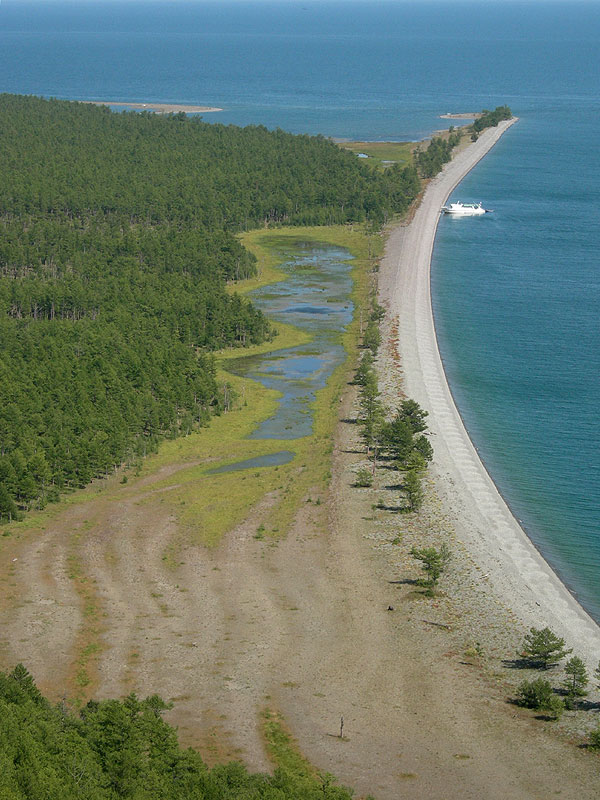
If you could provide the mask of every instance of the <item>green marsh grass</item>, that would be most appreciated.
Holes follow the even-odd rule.
[[[285,729],[281,715],[267,709],[262,714],[262,728],[267,750],[269,757],[276,766],[291,774],[310,779],[316,779],[318,774],[314,767],[302,756],[296,744],[289,733]]]
[[[415,142],[341,142],[340,147],[350,150],[356,153],[364,153],[370,157],[366,163],[371,163],[380,168],[386,168],[385,162],[392,162],[397,163],[401,166],[406,166],[413,163],[413,151],[415,147]]]

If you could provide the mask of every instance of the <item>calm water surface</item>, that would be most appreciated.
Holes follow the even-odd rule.
[[[600,226],[590,210],[598,207],[598,176],[587,168],[592,138],[571,142],[569,149],[548,151],[542,142],[548,118],[524,119],[505,136],[496,149],[454,192],[454,199],[484,199],[497,210],[481,219],[441,219],[436,241],[432,280],[436,325],[449,381],[467,426],[493,476],[529,535],[586,606],[600,619],[600,459],[598,453],[598,420],[600,412],[600,336],[597,317],[600,306]],[[545,167],[539,171],[531,161],[534,153]],[[589,134],[593,128],[592,112],[588,115]]]
[[[279,321],[291,324],[311,334],[312,338],[308,344],[255,356],[244,357],[228,362],[228,369],[234,373],[253,378],[269,388],[279,391],[282,395],[276,413],[260,425],[249,438],[295,439],[312,434],[313,416],[311,406],[319,389],[324,387],[333,370],[344,361],[346,354],[339,335],[352,318],[353,306],[349,298],[352,286],[350,274],[352,255],[342,248],[299,241],[289,253],[280,268],[289,275],[286,280],[256,290],[250,294],[252,299],[275,323]]]
[[[277,452],[263,455],[241,461],[228,464],[207,470],[206,473],[208,475],[225,473],[250,469],[255,469],[264,467],[277,466],[283,465],[292,461],[295,456],[294,452],[286,450],[282,450]]]

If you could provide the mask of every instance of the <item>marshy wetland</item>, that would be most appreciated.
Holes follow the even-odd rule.
[[[254,303],[275,322],[290,324],[310,335],[310,342],[257,355],[246,356],[228,362],[227,369],[237,375],[250,378],[280,393],[277,410],[251,433],[251,438],[296,439],[310,435],[313,429],[313,407],[317,391],[323,388],[336,367],[344,361],[346,353],[340,336],[352,319],[353,305],[350,296],[352,287],[351,268],[352,253],[340,247],[312,242],[299,241],[281,251],[282,262],[280,268],[286,275],[285,280],[251,291],[250,296]]]

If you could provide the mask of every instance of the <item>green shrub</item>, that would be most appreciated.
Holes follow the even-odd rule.
[[[540,678],[532,681],[523,681],[519,686],[517,690],[517,702],[520,706],[533,709],[539,709],[547,705],[551,697],[553,697],[553,689],[549,681]]]
[[[600,726],[599,728],[591,732],[589,738],[588,748],[592,750],[600,750]]]
[[[517,704],[523,707],[538,710],[548,711],[557,719],[560,715],[564,707],[559,697],[555,695],[552,686],[548,680],[541,678],[531,681],[523,681],[519,686],[516,693],[516,700]]]
[[[354,484],[355,487],[365,488],[373,486],[373,478],[372,471],[366,467],[362,467],[356,471],[356,478]]]

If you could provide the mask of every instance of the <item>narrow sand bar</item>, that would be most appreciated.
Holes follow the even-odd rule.
[[[178,104],[156,103],[140,103],[134,102],[132,103],[120,101],[81,101],[87,104],[103,105],[111,107],[117,107],[138,110],[146,110],[158,113],[177,113],[181,112],[188,113],[205,113],[222,111],[222,108],[214,107]]]
[[[474,112],[472,113],[448,113],[440,115],[439,116],[440,119],[457,119],[461,120],[476,119],[480,118],[483,114],[483,112]]]
[[[431,469],[438,493],[452,521],[457,535],[481,569],[482,580],[525,625],[539,627],[548,626],[565,638],[569,646],[592,667],[600,657],[600,629],[582,608],[542,557],[511,512],[486,470],[465,428],[448,386],[437,343],[430,293],[430,264],[440,210],[451,192],[516,120],[512,119],[485,131],[477,141],[460,152],[429,185],[412,222],[407,226],[397,226],[390,235],[380,273],[380,294],[390,310],[391,321],[398,320],[398,349],[405,392],[429,411],[429,422],[435,454]]]

